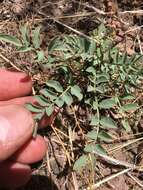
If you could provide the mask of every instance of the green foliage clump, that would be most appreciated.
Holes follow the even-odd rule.
[[[49,43],[48,50],[48,58],[45,57],[44,53],[40,48],[40,27],[37,27],[32,34],[32,44],[30,41],[27,27],[25,26],[21,28],[21,40],[0,33],[0,40],[5,40],[6,42],[10,42],[17,46],[18,50],[23,52],[30,51],[34,51],[37,57],[36,61],[42,64],[49,69],[53,69],[54,73],[46,83],[44,88],[39,91],[40,95],[36,96],[39,106],[32,105],[28,105],[29,109],[37,113],[35,119],[39,120],[45,113],[49,116],[52,114],[56,107],[63,108],[63,110],[72,106],[77,106],[79,110],[84,110],[87,114],[83,117],[87,124],[86,129],[85,146],[83,150],[83,153],[75,163],[74,168],[75,170],[79,170],[88,163],[89,159],[88,154],[106,154],[106,150],[102,147],[102,143],[109,143],[113,141],[113,136],[111,132],[114,130],[125,130],[129,132],[133,129],[130,125],[130,119],[132,114],[140,109],[140,104],[136,101],[137,97],[137,91],[142,90],[141,83],[143,76],[143,68],[139,61],[143,57],[137,53],[129,57],[126,52],[121,53],[118,48],[114,46],[114,42],[110,36],[110,30],[106,28],[102,23],[98,29],[91,34],[92,40],[87,39],[76,35],[65,35],[56,37]],[[72,125],[69,120],[69,125]],[[96,39],[100,42],[99,44]]]

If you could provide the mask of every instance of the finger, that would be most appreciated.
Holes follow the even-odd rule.
[[[38,105],[38,103],[34,97],[32,96],[28,96],[26,97],[22,97],[9,100],[5,101],[0,101],[0,106],[9,105],[19,105],[23,106],[28,103],[30,103],[34,105],[34,104],[37,105]],[[39,126],[40,128],[44,128],[52,124],[52,123],[55,119],[59,111],[59,109],[55,109],[52,115],[51,116],[47,116],[45,113],[39,122]],[[35,113],[32,114],[35,115]]]
[[[54,121],[58,113],[59,113],[60,109],[55,109],[51,116],[47,116],[45,113],[39,122],[39,128],[44,128],[51,125]]]
[[[32,87],[32,82],[30,78],[27,74],[21,72],[17,72],[9,71],[4,69],[0,69],[0,100],[6,100],[14,98],[19,97],[25,96],[31,93]]]
[[[32,118],[32,114],[27,110],[24,108],[20,106],[14,105],[10,105],[6,106],[1,106],[0,109],[0,161],[7,159],[10,156],[14,153],[24,144],[29,140],[32,134],[33,130],[34,123]]]
[[[29,181],[31,174],[31,170],[29,166],[28,165],[24,165],[19,163],[9,161],[5,161],[7,162],[0,163],[0,187],[3,188],[8,188],[13,189],[17,187],[21,186],[25,184]]]
[[[42,160],[46,153],[47,147],[47,146],[44,140],[41,136],[38,135],[35,139],[31,139],[19,150],[13,155],[10,159],[20,163],[27,164],[31,164],[35,162],[37,162],[41,160]]]
[[[4,101],[0,101],[0,106],[8,105],[12,105],[12,104],[16,105],[20,105],[23,106],[28,103],[36,104],[37,102],[34,98],[33,96],[27,96],[25,97],[15,98],[10,100]]]
[[[25,97],[15,98],[10,100],[4,101],[0,101],[0,106],[11,105],[19,105],[23,106],[28,103],[30,103],[34,105],[34,104],[37,105],[38,105],[38,103],[34,97],[32,96],[29,96]],[[42,128],[43,128],[52,124],[52,123],[56,117],[59,111],[60,110],[56,110],[55,108],[55,110],[51,116],[47,116],[45,113],[39,122],[39,127]],[[33,113],[33,117],[35,114],[36,113]]]

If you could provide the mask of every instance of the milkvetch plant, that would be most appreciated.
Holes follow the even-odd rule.
[[[16,46],[18,51],[23,52],[32,51],[35,53],[36,57],[35,61],[40,63],[45,67],[53,70],[54,74],[51,74],[48,81],[45,81],[44,87],[39,90],[39,94],[35,97],[40,105],[27,105],[28,109],[36,113],[35,119],[38,120],[45,114],[49,116],[53,113],[56,106],[63,110],[62,112],[63,118],[66,108],[77,107],[76,111],[80,126],[87,129],[83,132],[86,135],[84,140],[85,144],[77,160],[74,164],[73,169],[80,171],[89,161],[89,155],[98,154],[107,154],[106,149],[101,145],[105,143],[111,143],[113,139],[112,131],[124,130],[129,134],[132,130],[132,126],[130,121],[136,111],[137,113],[141,108],[140,102],[136,100],[138,95],[142,90],[143,68],[140,62],[143,56],[136,54],[129,56],[126,52],[122,53],[118,48],[114,46],[114,42],[110,35],[110,30],[102,24],[91,34],[93,41],[76,35],[66,35],[58,36],[51,40],[47,48],[48,52],[48,57],[44,56],[44,52],[40,47],[41,43],[40,36],[40,26],[31,31],[32,38],[29,37],[30,34],[26,25],[21,28],[21,38],[19,38],[3,34],[0,34],[0,40],[11,43]],[[78,110],[82,110],[82,112],[86,113],[82,119]],[[67,120],[69,126],[74,127],[73,121]],[[97,39],[101,42],[99,44],[93,39]]]

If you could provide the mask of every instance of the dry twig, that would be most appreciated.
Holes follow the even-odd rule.
[[[1,58],[6,62],[8,63],[14,68],[18,71],[23,71],[19,68],[7,58],[3,55],[0,53],[0,58]]]

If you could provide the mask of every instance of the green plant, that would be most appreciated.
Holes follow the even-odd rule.
[[[91,34],[93,41],[76,35],[64,35],[59,37],[55,37],[49,44],[48,49],[48,58],[44,57],[44,52],[40,48],[40,27],[37,27],[32,34],[32,46],[29,37],[28,28],[25,26],[21,28],[22,40],[20,40],[12,36],[0,34],[0,40],[12,43],[17,46],[18,50],[23,52],[28,51],[34,51],[37,58],[36,60],[48,68],[53,70],[54,72],[45,83],[45,87],[39,91],[39,95],[35,96],[40,106],[32,105],[26,106],[32,111],[37,113],[35,117],[36,120],[40,120],[44,114],[51,115],[56,107],[63,108],[63,110],[73,107],[77,107],[76,114],[81,127],[87,128],[82,132],[85,133],[84,144],[79,157],[74,164],[74,169],[79,171],[90,161],[89,156],[93,156],[95,158],[94,154],[106,154],[107,152],[102,145],[114,141],[112,131],[119,131],[126,130],[126,132],[132,132],[131,119],[136,111],[137,112],[141,107],[137,99],[138,94],[142,89],[141,82],[143,78],[143,68],[140,63],[141,55],[136,54],[132,56],[128,56],[126,52],[122,53],[115,47],[110,35],[110,31],[102,24]],[[73,128],[75,124],[68,120],[68,125]],[[95,43],[94,37],[99,40],[100,44]],[[80,110],[84,113],[84,117],[82,117],[79,110]],[[63,117],[64,119],[64,111],[62,111]]]
[[[0,41],[4,41],[12,44],[16,46],[18,52],[24,53],[33,51],[32,52],[35,54],[35,61],[40,63],[44,63],[46,60],[44,53],[44,51],[40,49],[41,41],[40,34],[41,26],[38,26],[33,29],[29,30],[29,28],[27,24],[26,24],[20,28],[20,39],[19,39],[15,36],[8,35],[6,34],[0,33]]]

